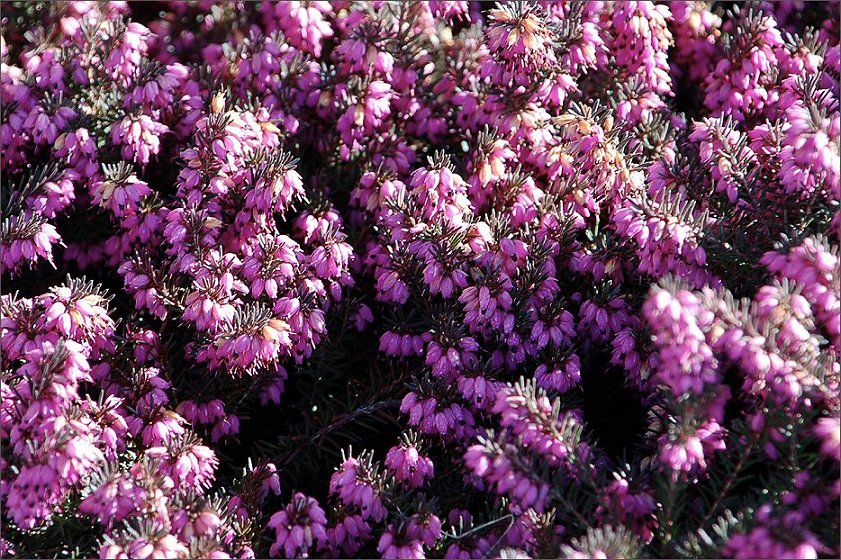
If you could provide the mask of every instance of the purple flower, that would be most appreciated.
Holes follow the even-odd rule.
[[[403,483],[410,488],[417,488],[423,485],[425,479],[433,477],[434,469],[432,461],[420,453],[413,443],[408,440],[401,445],[393,447],[388,451],[385,461],[385,466],[393,472],[395,479]]]
[[[719,378],[717,361],[707,341],[705,331],[712,324],[713,314],[702,307],[697,297],[687,290],[674,291],[655,287],[643,307],[643,312],[653,333],[653,340],[658,350],[657,377],[676,396],[691,392],[701,394],[708,385],[717,383]]]
[[[363,454],[359,459],[352,457],[347,458],[332,476],[330,482],[330,492],[340,498],[343,503],[349,506],[356,506],[359,510],[363,519],[379,522],[386,518],[387,512],[383,502],[378,474],[373,464],[371,455]]]
[[[276,535],[274,543],[271,548],[271,554],[275,556],[282,554],[286,557],[292,558],[299,557],[307,557],[309,552],[315,543],[325,540],[327,536],[325,530],[327,522],[324,512],[314,499],[297,492],[287,506],[273,515],[268,523],[268,527],[274,530]]]
[[[821,418],[816,423],[814,430],[815,435],[819,438],[821,445],[821,453],[826,457],[833,459],[837,461],[841,460],[841,420],[838,418]]]

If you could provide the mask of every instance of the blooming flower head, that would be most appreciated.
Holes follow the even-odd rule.
[[[402,445],[393,447],[388,451],[385,462],[386,467],[392,470],[396,479],[413,488],[419,487],[423,484],[424,480],[433,476],[434,469],[432,461],[428,458],[423,456],[409,439]]]
[[[274,514],[269,521],[268,527],[274,530],[276,535],[274,543],[271,548],[272,555],[283,554],[287,557],[307,557],[310,550],[316,542],[327,538],[325,530],[327,522],[324,512],[314,499],[298,492],[293,495],[292,501],[283,509]]]

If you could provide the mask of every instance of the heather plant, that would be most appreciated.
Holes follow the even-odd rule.
[[[375,557],[390,558],[815,558],[841,555],[841,364],[841,229],[840,5],[836,2],[701,2],[239,1],[8,2],[0,14],[0,275],[0,472],[0,556],[135,558]]]

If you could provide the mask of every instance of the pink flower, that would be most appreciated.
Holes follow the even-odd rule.
[[[661,448],[659,460],[663,466],[674,471],[675,477],[680,471],[692,474],[707,469],[707,460],[714,451],[725,449],[724,431],[715,420],[709,420],[693,433],[682,432],[674,437],[664,434],[660,439]]]
[[[264,18],[270,28],[279,28],[294,46],[317,57],[321,56],[322,43],[325,39],[333,36],[333,28],[324,16],[332,16],[333,9],[328,1],[292,1],[264,5]]]
[[[352,457],[345,459],[341,466],[332,476],[330,480],[330,492],[339,497],[344,504],[358,507],[363,519],[379,522],[383,520],[387,514],[380,492],[379,484],[370,454],[362,454],[359,459]]]
[[[151,156],[159,154],[161,136],[170,131],[167,126],[153,120],[148,115],[141,115],[134,117],[126,117],[111,126],[111,139],[114,144],[123,146],[121,153],[123,158],[133,161],[144,167],[149,163]]]
[[[85,497],[79,507],[80,512],[97,518],[101,525],[110,527],[126,518],[138,509],[142,496],[142,491],[127,477],[116,475],[105,479],[96,489]]]
[[[371,528],[360,515],[348,515],[339,520],[336,524],[326,530],[327,549],[332,556],[338,557],[342,555],[351,556],[357,553],[360,549],[371,537]]]
[[[395,478],[406,485],[410,488],[417,488],[423,485],[425,479],[432,478],[434,471],[434,467],[432,461],[428,458],[420,454],[416,447],[405,441],[403,445],[392,447],[388,452],[386,457],[385,464],[394,474]]]
[[[21,269],[26,261],[30,268],[38,259],[44,259],[53,265],[53,245],[60,243],[62,239],[53,225],[46,222],[42,217],[35,215],[19,215],[12,217],[2,225],[3,230],[0,239],[0,244],[2,256],[0,260],[0,272],[10,271],[15,272]]]
[[[660,382],[666,385],[676,397],[691,391],[700,395],[704,390],[705,385],[715,384],[718,380],[717,362],[710,347],[707,342],[704,330],[712,324],[713,314],[702,307],[697,297],[687,290],[674,291],[655,287],[643,307],[643,311],[653,332],[654,343],[659,350],[657,374]]]
[[[146,183],[140,180],[126,168],[106,168],[106,174],[108,178],[91,184],[90,190],[93,196],[93,203],[108,209],[117,217],[122,217],[137,211],[140,200],[153,192]]]
[[[516,453],[515,448],[511,445],[501,447],[491,442],[479,440],[483,443],[474,445],[468,448],[464,456],[465,465],[478,477],[487,481],[498,494],[509,496],[511,500],[524,508],[533,508],[540,513],[545,507],[550,488],[545,482],[533,479],[530,474],[525,472],[515,465],[509,455]]]
[[[402,521],[396,525],[391,523],[386,529],[380,539],[377,549],[385,559],[426,559],[423,546],[432,547],[441,535],[441,524],[436,516],[429,514],[416,514],[410,518]]]
[[[314,544],[327,539],[326,528],[327,520],[323,511],[314,499],[297,492],[285,508],[272,515],[267,526],[276,532],[275,541],[270,550],[274,557],[281,553],[287,558],[306,557]]]
[[[814,428],[815,435],[819,438],[821,445],[821,454],[836,461],[841,460],[841,419],[837,418],[819,418]]]
[[[147,456],[158,458],[162,461],[162,467],[170,478],[174,481],[176,489],[188,489],[199,490],[210,485],[215,477],[215,472],[218,462],[215,453],[209,448],[200,444],[198,439],[189,433],[173,438],[164,446],[158,447],[151,447],[145,451]]]

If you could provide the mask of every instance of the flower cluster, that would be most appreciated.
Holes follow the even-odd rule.
[[[199,0],[192,2],[12,2],[0,17],[0,352],[1,556],[137,558],[366,557],[815,557],[839,555],[841,323],[840,13],[834,3],[756,2],[744,6],[702,1],[291,1]]]

